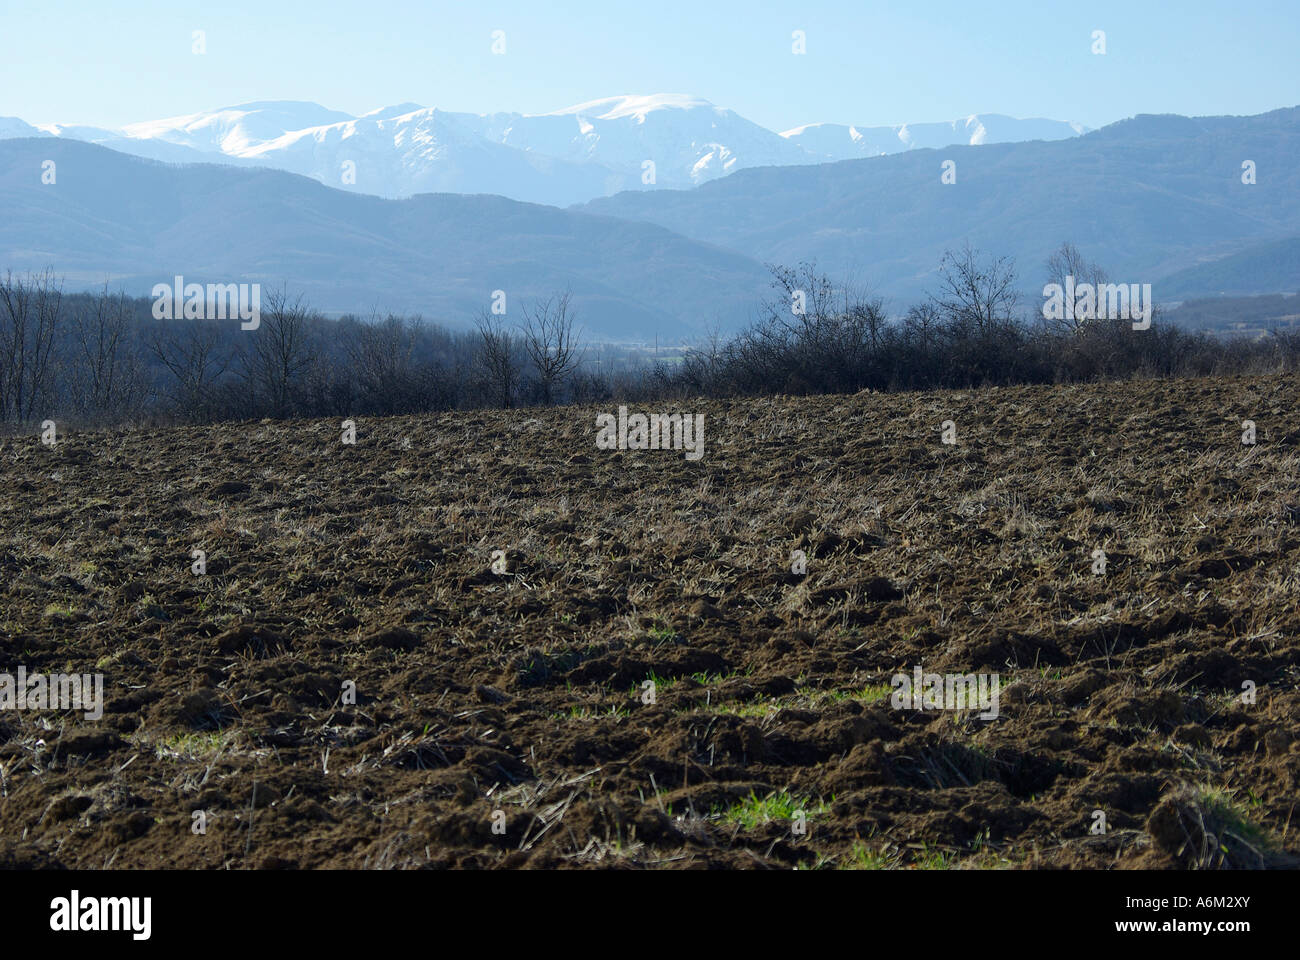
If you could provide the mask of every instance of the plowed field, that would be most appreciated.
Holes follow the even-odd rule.
[[[614,405],[358,420],[355,446],[342,443],[339,421],[269,422],[63,434],[52,449],[33,434],[0,445],[0,671],[103,674],[104,716],[57,710],[0,710],[0,866],[251,868],[382,867],[1245,867],[1296,865],[1300,839],[1300,386],[1291,378],[1256,378],[840,397],[684,401],[670,409],[705,415],[705,452],[597,450],[595,417]],[[998,678],[998,714],[896,707],[892,677],[922,671]],[[1242,444],[1243,420],[1256,424],[1256,443]]]

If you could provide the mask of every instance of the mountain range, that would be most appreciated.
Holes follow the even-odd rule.
[[[1086,130],[1078,124],[1038,119],[1021,120],[998,115],[973,116],[953,122],[877,127],[814,123],[778,134],[703,99],[684,95],[614,96],[543,114],[451,112],[404,102],[357,117],[310,102],[268,101],[128,125],[120,129],[54,123],[34,126],[16,118],[0,118],[0,137],[52,136],[80,140],[139,156],[171,162],[214,162],[271,167],[311,177],[330,187],[399,199],[426,192],[492,193],[523,201],[565,206],[627,190],[692,187],[755,166],[799,165],[890,154],[918,148],[1068,138]]]
[[[570,287],[586,332],[611,341],[698,337],[709,324],[732,330],[750,318],[768,288],[767,264],[810,260],[837,280],[853,280],[882,294],[895,314],[934,288],[940,256],[965,244],[1015,260],[1028,308],[1040,294],[1046,257],[1068,239],[1119,283],[1151,283],[1157,302],[1225,291],[1244,296],[1300,289],[1300,174],[1293,161],[1300,148],[1300,107],[1248,117],[1140,116],[1065,140],[914,148],[889,155],[822,163],[751,167],[684,189],[632,190],[563,209],[488,195],[436,193],[391,200],[327,187],[307,177],[257,166],[256,162],[179,164],[132,156],[64,134],[31,136],[11,121],[0,144],[0,270],[54,269],[73,287],[92,287],[107,279],[138,295],[178,274],[193,282],[285,284],[327,312],[416,311],[453,325],[465,325],[502,289],[512,304]],[[187,127],[187,143],[152,136],[134,139],[204,157],[214,144],[251,152],[292,117],[230,118]],[[41,181],[47,161],[55,162],[56,182]]]
[[[427,194],[396,201],[331,189],[304,177],[267,169],[236,169],[225,165],[159,163],[71,139],[29,138],[0,140],[0,272],[53,270],[71,290],[93,288],[107,281],[136,296],[179,275],[188,283],[256,283],[304,294],[312,305],[329,313],[387,311],[416,313],[462,327],[491,304],[494,290],[506,291],[508,317],[516,317],[519,304],[571,287],[582,328],[603,339],[678,339],[696,334],[706,319],[732,325],[747,314],[768,280],[764,268],[750,258],[676,235],[660,227],[487,195]],[[45,162],[54,162],[55,183],[41,183]]]
[[[722,246],[765,262],[814,261],[833,277],[855,277],[894,299],[916,298],[932,288],[942,253],[968,242],[978,249],[1016,259],[1026,293],[1041,289],[1044,260],[1067,239],[1119,282],[1152,282],[1157,298],[1166,296],[1159,281],[1178,271],[1300,234],[1300,171],[1293,160],[1300,148],[1300,106],[1249,117],[1199,117],[1140,115],[1065,141],[949,147],[809,167],[750,169],[688,191],[628,192],[590,202],[579,209],[659,225],[693,239]],[[1216,277],[1213,289],[1229,287],[1238,293],[1283,292],[1258,288],[1262,272],[1251,278]],[[1192,286],[1184,275],[1169,292],[1187,293]],[[1254,183],[1244,183],[1246,163],[1253,164]],[[1238,271],[1251,263],[1248,257],[1235,262]],[[952,183],[942,175],[951,161]],[[1279,263],[1271,279],[1287,271]]]

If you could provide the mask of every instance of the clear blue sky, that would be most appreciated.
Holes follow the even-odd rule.
[[[661,0],[529,0],[525,2],[400,2],[396,0],[224,0],[214,3],[173,0],[0,0],[0,113],[35,122],[84,122],[112,126],[256,100],[301,99],[357,114],[405,100],[452,110],[544,112],[594,98],[626,93],[692,93],[777,131],[818,120],[873,124],[950,119],[982,111],[1073,120],[1096,126],[1141,112],[1250,114],[1300,103],[1300,0],[1183,0],[944,2]],[[492,56],[490,33],[506,31],[506,56]],[[791,54],[791,32],[806,31],[807,55]],[[207,55],[191,54],[193,30],[206,31]],[[1106,31],[1107,55],[1091,54],[1093,30]]]

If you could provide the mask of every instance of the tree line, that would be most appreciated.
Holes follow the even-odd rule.
[[[468,331],[397,314],[327,318],[285,289],[265,291],[258,329],[247,331],[224,320],[154,320],[151,301],[103,288],[95,293],[65,293],[51,272],[0,279],[0,421],[12,429],[50,418],[91,425],[150,421],[198,423],[271,417],[386,415],[458,409],[708,396],[743,396],[972,387],[976,386],[1294,371],[1300,358],[1300,333],[1279,331],[1259,340],[1225,340],[1177,328],[1155,313],[1148,328],[1135,330],[1129,319],[1045,318],[1035,304],[1022,304],[1014,263],[966,248],[943,255],[934,292],[892,317],[879,297],[834,281],[811,264],[772,267],[772,290],[750,325],[730,337],[714,332],[666,362],[617,346],[584,342],[568,291],[522,305],[515,322],[485,310]],[[1105,283],[1106,273],[1066,242],[1045,263],[1044,280]]]

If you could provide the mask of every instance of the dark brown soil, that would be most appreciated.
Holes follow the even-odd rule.
[[[97,722],[73,712],[0,711],[0,866],[260,868],[475,866],[716,867],[1158,867],[1295,865],[1300,840],[1300,386],[1284,377],[680,404],[705,416],[706,455],[596,450],[594,407],[359,420],[356,447],[340,444],[340,423],[319,421],[69,434],[52,450],[31,436],[0,445],[0,670],[103,673],[106,711]],[[1001,716],[894,710],[889,678],[915,668],[1000,674]],[[207,575],[191,573],[193,549],[207,551]],[[955,422],[957,446],[940,444],[942,421]],[[791,573],[791,551],[807,553],[807,575]],[[1257,444],[1241,444],[1244,419],[1257,423]]]

